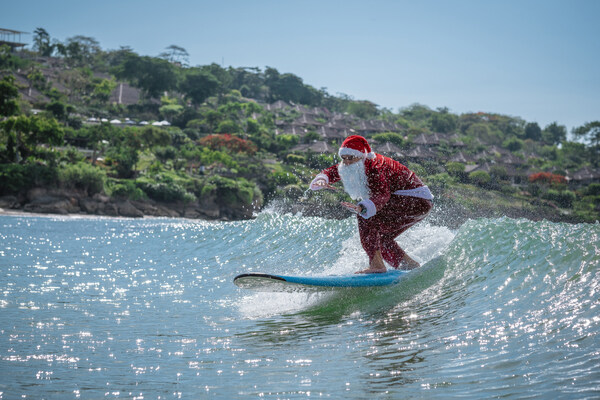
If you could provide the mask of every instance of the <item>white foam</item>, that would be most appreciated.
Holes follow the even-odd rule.
[[[453,239],[456,233],[445,227],[435,226],[425,222],[414,226],[398,237],[397,241],[402,248],[413,258],[422,264],[424,264],[440,255]],[[348,274],[368,267],[368,259],[361,245],[358,229],[353,236],[343,242],[339,259],[331,266],[324,269],[324,274]]]
[[[238,302],[238,308],[243,317],[249,319],[255,319],[264,318],[276,315],[286,314],[296,312],[304,309],[316,303],[329,294],[323,293],[316,293],[312,294],[306,293],[264,293],[260,292],[251,295],[245,296]]]
[[[442,254],[443,252],[454,238],[456,233],[446,227],[430,225],[429,223],[425,222],[416,225],[408,230],[397,238],[397,242],[409,255],[422,264],[426,263]]]
[[[331,294],[325,293],[308,294],[304,293],[254,293],[242,298],[238,304],[239,311],[246,318],[255,319],[296,312],[308,308]],[[397,240],[401,247],[416,260],[423,264],[440,255],[453,239],[456,234],[445,227],[435,226],[424,222],[413,227],[401,235]],[[349,238],[343,241],[341,250],[338,259],[331,265],[326,265],[316,275],[340,275],[353,273],[368,266],[368,259],[361,245],[357,228],[355,233]]]

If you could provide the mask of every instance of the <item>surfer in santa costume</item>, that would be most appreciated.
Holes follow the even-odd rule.
[[[341,180],[345,190],[353,200],[358,200],[357,204],[342,201],[342,206],[357,214],[358,225],[361,243],[369,258],[369,268],[356,273],[381,273],[387,271],[384,260],[394,268],[409,270],[420,266],[418,262],[409,257],[397,243],[395,238],[412,226],[426,217],[433,205],[433,195],[416,174],[397,161],[373,152],[366,139],[362,136],[352,135],[345,139],[339,151],[341,162],[324,170],[315,177],[309,186],[311,190],[335,189],[332,184]]]

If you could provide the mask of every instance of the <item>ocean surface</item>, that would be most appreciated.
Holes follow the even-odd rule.
[[[237,288],[231,281],[238,273],[257,272],[313,275],[351,273],[367,266],[353,219],[331,220],[279,213],[273,210],[260,213],[254,220],[239,222],[210,222],[179,219],[121,219],[73,217],[0,216],[0,399],[287,399],[310,398],[359,399],[489,399],[600,399],[600,224],[571,225],[504,218],[471,220],[454,231],[425,221],[403,234],[398,241],[423,266],[394,288],[345,289],[323,294],[285,293],[259,293]]]

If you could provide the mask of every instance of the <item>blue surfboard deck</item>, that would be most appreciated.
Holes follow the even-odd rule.
[[[398,270],[390,270],[386,273],[368,274],[332,275],[322,276],[304,276],[282,275],[259,273],[251,273],[241,274],[235,277],[233,283],[240,288],[266,292],[309,292],[333,290],[341,288],[375,287],[380,286],[387,286],[399,283],[406,274],[410,271]]]

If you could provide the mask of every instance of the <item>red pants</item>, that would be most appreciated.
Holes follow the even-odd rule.
[[[358,216],[358,224],[361,243],[369,258],[370,261],[379,249],[385,262],[386,261],[393,267],[397,269],[405,254],[401,247],[396,243],[395,238],[413,225],[425,218],[434,205],[431,201],[415,197],[392,195],[388,203],[372,217],[368,219]]]

